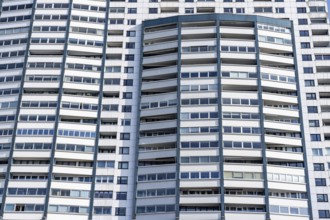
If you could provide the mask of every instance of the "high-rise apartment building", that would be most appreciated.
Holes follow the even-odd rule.
[[[330,204],[328,200],[330,183],[330,128],[330,40],[326,1],[319,0],[106,0],[3,0],[0,4],[0,190],[1,199],[0,219],[9,220],[106,220],[297,220],[330,219]]]

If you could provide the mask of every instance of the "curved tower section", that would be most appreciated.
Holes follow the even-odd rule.
[[[181,16],[144,21],[142,29],[141,100],[138,151],[138,164],[136,194],[136,219],[147,220],[156,219],[205,220],[209,219],[252,220],[309,219],[308,176],[304,161],[304,143],[296,66],[296,58],[293,34],[293,27],[291,21],[249,15],[207,14],[203,15]]]

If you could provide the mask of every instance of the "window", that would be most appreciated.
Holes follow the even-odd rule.
[[[310,48],[310,43],[308,42],[301,42],[301,48],[303,49]]]
[[[297,10],[298,15],[300,13],[306,13],[306,8],[304,7],[298,7]]]
[[[311,137],[311,141],[321,141],[321,135],[319,134],[311,134],[310,137]]]
[[[121,72],[121,67],[119,66],[107,66],[105,71],[108,72],[118,73]]]
[[[126,44],[126,48],[129,49],[134,49],[135,47],[135,43],[133,42],[127,42]]]
[[[121,121],[121,125],[124,126],[130,126],[131,124],[131,119],[122,119]]]
[[[185,8],[185,13],[188,14],[193,14],[194,12],[194,8]]]
[[[118,176],[117,179],[117,184],[120,185],[127,185],[128,183],[128,177],[126,176]]]
[[[132,92],[123,92],[123,99],[132,99]]]
[[[285,9],[283,8],[275,8],[276,13],[285,13]]]
[[[130,133],[120,133],[120,140],[130,140]]]
[[[224,8],[224,13],[233,13],[233,8]]]
[[[322,163],[315,163],[313,164],[314,170],[315,171],[324,171],[325,169],[324,164]]]
[[[307,30],[300,30],[300,32],[299,30],[300,36],[304,37],[302,36],[309,36],[309,31]]]
[[[330,55],[326,55],[325,54],[321,55],[315,55],[315,60],[330,60]]]
[[[103,207],[95,206],[94,209],[94,214],[99,215],[111,215],[111,211],[112,207],[111,206],[109,207]]]
[[[257,13],[272,13],[272,7],[256,7],[255,9],[254,7],[254,12]]]
[[[312,74],[313,72],[313,67],[305,67],[303,68],[304,74]]]
[[[309,54],[303,54],[302,56],[302,60],[305,61],[312,61],[312,56]]]
[[[310,8],[310,12],[326,12],[325,7],[323,6],[311,6]]]
[[[95,178],[95,182],[98,183],[113,183],[113,176],[96,176]]]
[[[116,200],[127,200],[127,192],[117,192],[116,195]]]
[[[320,127],[319,122],[319,120],[309,120],[309,127]]]
[[[320,210],[318,211],[319,215],[319,218],[330,218],[330,211],[328,210]]]
[[[313,80],[305,80],[304,83],[305,81],[305,86],[308,87],[314,87],[315,85],[315,81]]]
[[[94,193],[94,197],[97,198],[113,198],[113,192],[111,191],[95,191]]]
[[[97,167],[100,168],[114,168],[114,161],[97,161]]]
[[[119,154],[129,154],[129,147],[120,147],[119,150]]]
[[[137,12],[137,8],[128,8],[128,9],[127,13],[130,14],[136,14]]]
[[[134,61],[134,55],[130,54],[126,54],[128,55],[125,55],[125,60],[128,61]]]
[[[128,19],[127,21],[127,25],[136,25],[136,19]]]
[[[136,35],[136,31],[127,31],[126,34],[127,37],[135,37]]]
[[[240,14],[241,13],[245,13],[245,8],[236,8],[236,13]]]
[[[326,186],[326,179],[324,178],[315,178],[315,185],[318,186]]]
[[[132,112],[132,106],[130,105],[123,105],[122,108],[122,112]]]
[[[316,100],[316,93],[306,93],[306,99],[309,100]]]
[[[124,86],[133,86],[133,80],[131,79],[125,79],[123,82]]]
[[[128,167],[129,163],[127,162],[118,162],[118,169],[128,169]]]
[[[149,8],[149,14],[157,14],[158,12],[158,8]]]
[[[115,216],[126,216],[126,208],[122,207],[117,207],[119,208],[115,208]]]
[[[124,67],[124,73],[128,73],[129,74],[134,73],[134,67]]]
[[[318,113],[318,107],[316,106],[307,106],[308,113]]]
[[[110,19],[109,22],[111,24],[124,24],[124,19]]]
[[[298,19],[298,24],[301,25],[307,25],[308,24],[308,20],[306,19]]]
[[[316,148],[312,149],[313,156],[323,156],[323,152],[321,148]]]
[[[317,194],[317,202],[328,202],[328,195],[326,194]]]

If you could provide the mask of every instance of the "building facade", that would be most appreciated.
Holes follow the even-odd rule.
[[[329,29],[326,1],[280,0],[271,1],[233,0],[198,1],[148,0],[109,1],[95,0],[3,0],[1,6],[0,29],[0,183],[1,201],[0,218],[5,219],[96,219],[148,220],[153,219],[223,219],[231,220],[246,219],[260,220],[295,219],[330,219],[329,188],[329,166],[326,158],[330,153],[327,143],[330,133],[328,129],[328,85],[330,81]]]

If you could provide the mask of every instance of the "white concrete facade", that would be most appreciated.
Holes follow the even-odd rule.
[[[91,220],[116,219],[120,220],[177,219],[189,220],[198,219],[264,219],[330,219],[329,187],[330,149],[327,144],[330,139],[329,121],[330,47],[327,1],[283,0],[110,0],[2,0],[0,18],[0,189],[2,202],[0,212],[1,219],[64,219]]]

